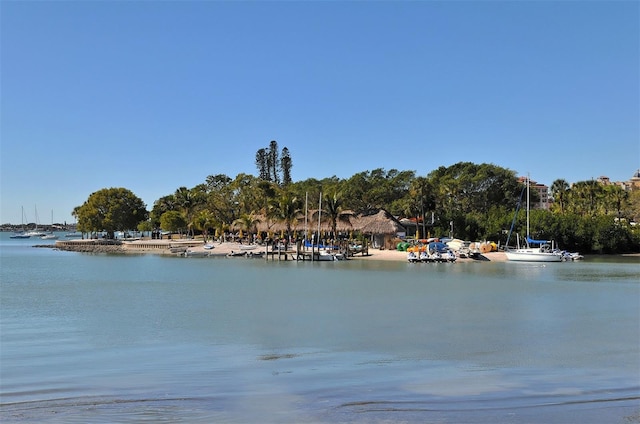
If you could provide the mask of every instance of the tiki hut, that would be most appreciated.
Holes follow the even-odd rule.
[[[260,233],[269,233],[278,234],[281,232],[287,232],[287,226],[285,222],[275,220],[267,217],[263,215],[256,215],[259,221],[256,225],[257,231]],[[300,218],[300,217],[291,223],[291,232],[300,232],[304,230],[304,217]]]
[[[393,240],[406,234],[406,229],[394,216],[384,209],[380,209],[377,213],[361,214],[356,221],[354,227],[362,233],[370,236],[373,246],[382,248],[393,249]]]
[[[263,215],[256,216],[260,220],[256,226],[258,231],[262,233],[268,233],[279,234],[286,231],[286,223],[267,218]],[[354,223],[356,219],[351,212],[346,212],[337,221],[336,232],[344,234],[349,233],[355,230]],[[318,210],[310,210],[307,215],[306,226],[308,233],[317,233],[318,229]],[[299,235],[305,232],[305,217],[301,214],[291,225],[291,231]],[[331,223],[323,213],[320,217],[320,228],[321,236],[325,236],[329,237],[332,230]]]
[[[367,235],[374,247],[389,248],[395,248],[393,240],[406,234],[406,228],[392,215],[387,211],[383,209],[355,216],[351,211],[345,212],[341,218],[336,221],[338,236],[355,232]],[[258,220],[256,224],[257,231],[262,234],[269,234],[276,237],[286,232],[286,223],[270,219],[262,215],[255,215]],[[310,210],[307,216],[306,229],[310,235],[318,232],[318,210]],[[305,217],[301,214],[291,225],[292,236],[297,233],[297,237],[302,237],[305,230]],[[322,214],[320,224],[320,238],[331,237],[331,222]]]

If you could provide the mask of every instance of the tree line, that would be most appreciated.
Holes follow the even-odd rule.
[[[386,170],[381,168],[357,173],[346,179],[335,177],[291,181],[291,156],[286,148],[279,151],[276,141],[272,141],[269,148],[257,150],[256,157],[257,176],[242,173],[233,178],[223,174],[208,175],[204,182],[191,188],[181,187],[155,201],[151,210],[147,212],[139,199],[125,189],[105,189],[92,194],[85,204],[74,210],[79,230],[85,232],[128,230],[136,228],[147,231],[156,228],[200,234],[207,238],[234,228],[254,233],[260,217],[283,223],[289,231],[304,212],[305,199],[309,198],[309,209],[318,209],[321,195],[321,215],[333,230],[329,237],[336,237],[338,223],[355,215],[385,208],[394,216],[412,218],[421,236],[452,236],[466,240],[489,240],[504,244],[524,186],[513,171],[491,164],[458,163],[448,167],[439,167],[425,176],[417,176],[415,171]],[[640,221],[640,190],[629,192],[615,185],[604,185],[594,181],[582,181],[571,185],[560,179],[553,182],[550,189],[554,201],[550,210],[536,209],[530,212],[531,237],[556,240],[562,249],[605,253],[640,252],[640,229],[630,223]],[[518,214],[516,229],[525,228],[525,214]],[[538,201],[537,192],[531,190],[532,205]],[[112,208],[123,209],[116,213]]]

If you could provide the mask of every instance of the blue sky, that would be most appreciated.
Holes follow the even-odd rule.
[[[1,30],[1,208],[0,223],[20,223],[22,206],[32,223],[37,206],[40,221],[73,221],[70,212],[96,190],[109,187],[128,187],[151,208],[155,200],[183,186],[194,187],[212,174],[257,174],[254,153],[274,140],[291,151],[294,179],[344,177],[375,168],[413,170],[419,175],[462,161],[497,164],[548,185],[560,177],[572,183],[605,175],[614,180],[628,180],[640,165],[640,3],[633,1],[451,1],[364,2],[354,1],[276,2],[154,1],[28,2],[4,1],[0,4]]]

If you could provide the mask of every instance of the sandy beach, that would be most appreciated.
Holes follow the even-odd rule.
[[[170,247],[177,248],[181,246],[196,254],[203,254],[208,253],[209,256],[227,256],[233,253],[241,252],[248,247],[236,242],[210,243],[214,247],[206,250],[202,241],[181,239],[179,240],[139,240],[128,242],[123,242],[124,252],[137,253],[152,253],[171,254]],[[386,249],[382,250],[369,248],[368,255],[356,254],[348,259],[355,260],[407,261],[407,252]],[[502,252],[490,252],[482,255],[477,259],[463,258],[458,258],[458,261],[472,261],[476,260],[493,261],[506,261],[506,255]],[[265,246],[258,246],[253,250],[246,250],[254,252],[264,252]],[[164,249],[160,247],[164,245]]]
[[[121,241],[85,240],[74,239],[76,240],[59,240],[54,244],[38,245],[34,247],[52,247],[63,250],[92,253],[118,253],[176,255],[181,251],[189,250],[196,256],[216,256],[225,257],[235,253],[245,251],[258,253],[266,251],[264,246],[257,246],[252,250],[247,250],[247,245],[236,242],[210,243],[214,248],[205,249],[205,243],[201,240],[182,239],[164,240],[151,240],[147,239],[141,240]],[[401,261],[407,261],[407,252],[394,250],[369,248],[368,254],[364,255],[358,253],[348,259],[352,260]],[[506,254],[500,250],[481,254],[475,258],[458,258],[457,262],[489,261],[496,262],[507,262]],[[640,259],[640,253],[620,254],[620,256]]]

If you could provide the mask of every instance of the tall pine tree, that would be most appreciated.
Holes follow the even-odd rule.
[[[256,152],[256,156],[255,163],[258,170],[259,178],[266,181],[270,181],[269,172],[268,161],[268,157],[266,149],[262,148]]]
[[[275,183],[284,187],[292,183],[291,173],[292,165],[292,161],[290,153],[287,147],[283,148],[279,155],[277,141],[272,140],[267,148],[261,148],[256,152],[255,163],[261,180]]]
[[[280,179],[278,174],[279,162],[279,157],[278,146],[277,141],[273,140],[270,143],[268,150],[268,162],[270,173],[271,181],[275,182],[276,184],[280,184]]]
[[[292,164],[292,160],[289,151],[287,147],[284,147],[281,152],[280,167],[282,175],[282,186],[286,187],[292,182],[291,173]]]

